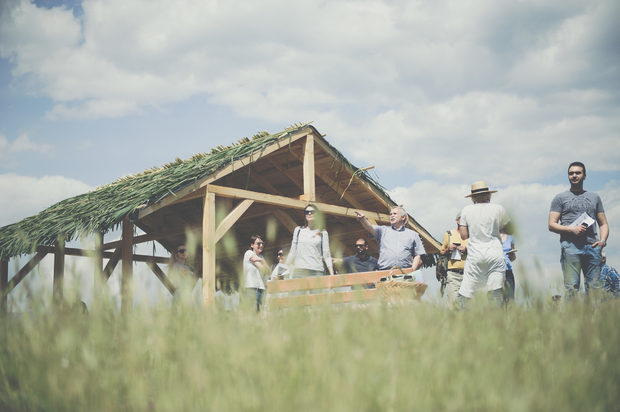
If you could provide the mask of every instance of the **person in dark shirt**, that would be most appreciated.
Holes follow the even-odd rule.
[[[345,257],[342,259],[334,259],[335,264],[341,263],[345,273],[365,272],[378,270],[377,261],[375,257],[368,255],[368,243],[364,238],[356,239],[355,246],[355,255]]]

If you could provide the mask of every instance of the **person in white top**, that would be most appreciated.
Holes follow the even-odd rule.
[[[265,262],[262,253],[264,249],[264,241],[260,235],[252,235],[250,238],[250,248],[244,253],[243,262],[245,297],[248,301],[254,300],[256,305],[256,312],[260,311],[260,307],[262,303],[262,298],[265,287],[263,279],[263,274],[269,272],[269,268]]]
[[[292,278],[301,278],[311,276],[320,276],[325,274],[325,266],[330,275],[334,275],[333,266],[329,245],[329,239],[327,231],[322,229],[323,221],[323,217],[317,207],[313,204],[309,204],[304,208],[305,226],[295,228],[291,246],[286,262],[287,265],[292,272]]]
[[[490,203],[491,194],[497,192],[489,190],[487,184],[483,181],[476,181],[471,186],[471,193],[465,197],[471,197],[473,204],[463,208],[459,225],[459,232],[463,240],[469,239],[468,244],[468,256],[465,264],[463,278],[459,292],[459,300],[463,309],[467,299],[471,299],[475,292],[485,287],[492,299],[497,303],[498,307],[502,307],[502,289],[505,277],[506,268],[500,233],[500,229],[507,229],[510,220],[505,210],[501,205]]]

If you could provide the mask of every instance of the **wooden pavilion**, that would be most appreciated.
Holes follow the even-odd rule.
[[[134,175],[125,177],[87,193],[64,200],[33,216],[16,223],[0,228],[0,282],[2,306],[6,311],[7,296],[47,254],[54,255],[53,289],[54,299],[62,299],[65,256],[88,256],[94,261],[95,289],[108,279],[120,261],[122,269],[121,294],[123,311],[131,307],[133,262],[144,262],[171,293],[176,289],[159,265],[168,263],[168,257],[140,255],[133,252],[134,244],[156,241],[170,251],[189,237],[195,239],[194,270],[203,276],[203,303],[209,306],[214,300],[216,278],[234,277],[240,270],[241,257],[252,233],[266,234],[266,258],[277,248],[289,248],[293,229],[303,221],[301,211],[309,201],[315,203],[324,214],[333,254],[353,254],[354,239],[368,236],[355,217],[355,211],[360,210],[374,223],[389,223],[389,209],[396,204],[365,169],[356,168],[310,124],[292,126],[276,134],[261,133],[227,147],[217,147],[209,153],[200,154]],[[410,215],[407,226],[420,234],[427,253],[424,262],[426,266],[434,264],[433,254],[438,252],[440,244]],[[65,242],[84,236],[95,236],[95,248],[91,250],[65,247]],[[24,254],[33,254],[32,258],[8,280],[9,259]],[[104,234],[119,227],[123,228],[120,240],[104,241]],[[370,242],[370,253],[377,254],[376,242]],[[133,235],[137,226],[145,234]]]

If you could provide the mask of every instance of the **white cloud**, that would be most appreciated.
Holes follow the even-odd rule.
[[[0,199],[0,226],[6,225],[37,213],[57,202],[69,197],[86,192],[93,189],[88,185],[75,179],[59,176],[46,176],[39,178],[9,174],[0,174],[0,191],[3,195]]]
[[[15,140],[11,142],[0,132],[0,159],[4,160],[10,156],[20,152],[24,152],[31,151],[43,153],[49,153],[53,150],[52,145],[36,143],[32,141],[26,133],[21,134]]]

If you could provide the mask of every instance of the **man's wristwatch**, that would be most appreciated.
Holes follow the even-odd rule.
[[[601,240],[602,246],[602,247],[606,247],[607,245],[607,244],[606,240]]]

